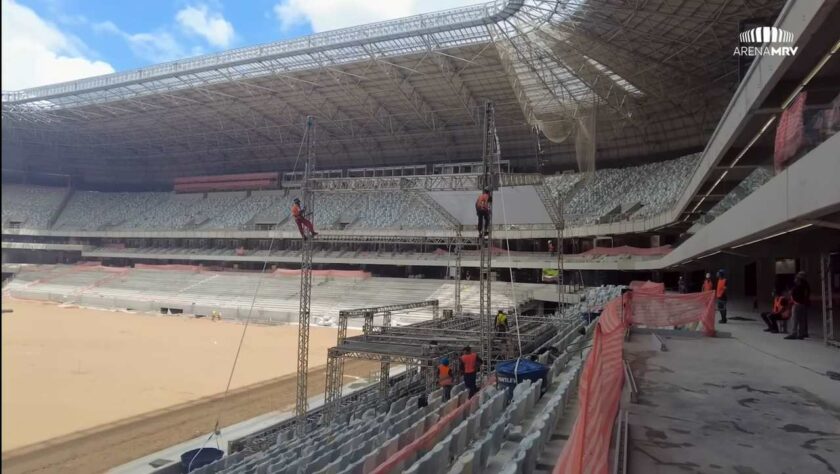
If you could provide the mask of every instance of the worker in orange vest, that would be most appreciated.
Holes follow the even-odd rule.
[[[438,367],[438,373],[439,385],[443,390],[443,401],[449,401],[453,384],[453,379],[450,366],[449,368],[449,359],[445,357],[442,358]]]
[[[461,370],[463,374],[465,387],[468,388],[470,397],[474,396],[478,391],[476,379],[478,370],[483,361],[481,359],[477,354],[472,352],[470,346],[466,346],[463,350],[463,354],[460,356]]]
[[[767,327],[764,331],[766,332],[777,333],[779,332],[778,322],[781,321],[784,326],[791,315],[791,306],[789,300],[784,294],[783,290],[777,289],[773,294],[774,298],[772,312],[769,313],[765,312],[760,314]]]
[[[475,204],[478,221],[478,227],[479,237],[486,237],[488,233],[487,230],[490,225],[490,221],[492,201],[492,196],[489,189],[485,188],[482,193],[477,199]]]
[[[312,237],[313,237],[319,234],[315,231],[312,223],[305,216],[305,208],[302,206],[299,198],[295,198],[291,210],[292,215],[303,239],[308,238],[304,231],[304,227],[308,230]]]
[[[717,309],[721,315],[721,319],[717,322],[722,323],[727,323],[727,301],[728,297],[727,292],[727,280],[725,276],[725,271],[722,269],[717,272],[717,278],[716,292],[715,294],[717,302]]]
[[[702,291],[704,292],[708,291],[712,291],[714,288],[713,282],[710,273],[706,273],[704,283],[703,281],[702,287]]]

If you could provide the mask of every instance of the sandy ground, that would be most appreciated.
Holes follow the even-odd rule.
[[[223,392],[241,335],[243,326],[232,322],[171,316],[155,316],[61,307],[55,304],[3,299],[3,307],[15,310],[2,315],[2,452],[13,449]],[[264,326],[250,325],[248,329],[232,383],[233,389],[293,374],[296,370],[297,326]],[[326,349],[335,344],[336,329],[313,327],[311,331],[310,367],[315,368],[326,363]],[[263,400],[266,409],[244,408],[241,416],[255,416],[288,403],[277,393],[275,402]],[[293,404],[294,377],[284,377],[279,383],[290,386]]]

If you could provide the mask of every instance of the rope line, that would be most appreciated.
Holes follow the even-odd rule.
[[[512,260],[510,252],[509,237],[505,236],[505,240],[507,249],[507,256],[509,273],[511,290],[511,294],[513,299],[514,315],[514,320],[516,327],[516,331],[518,351],[518,356],[514,368],[514,377],[518,378],[518,369],[520,361],[522,357],[522,349],[520,328],[518,316],[518,301],[516,295],[516,291],[512,269]],[[502,208],[502,215],[503,221],[507,222],[506,215],[506,209],[504,197],[504,193],[500,190],[500,197]],[[501,162],[497,162],[498,168],[498,175],[501,176]],[[494,133],[494,138],[497,142],[497,151],[498,149],[498,138]],[[492,240],[490,243],[491,247],[490,251],[492,252]]]
[[[283,219],[280,215],[274,227],[267,254],[260,272],[240,338],[223,396],[219,403],[219,407],[213,431],[195,454],[188,465],[188,471],[194,460],[205,448],[208,442],[215,437],[218,448],[219,444],[218,438],[221,434],[220,425],[221,416],[227,399],[243,345],[247,331],[252,318],[252,314],[265,274],[272,250],[277,239],[276,235],[279,225]],[[308,126],[304,131],[298,153],[291,173],[295,172],[301,156],[302,150],[308,134]]]

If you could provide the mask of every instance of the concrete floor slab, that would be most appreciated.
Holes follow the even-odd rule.
[[[840,381],[834,374],[840,371],[840,351],[813,340],[784,340],[782,335],[765,333],[757,315],[745,312],[732,314],[746,319],[732,321],[721,328],[732,333],[732,338],[667,338],[668,353],[651,350],[650,341],[644,337],[635,337],[625,345],[625,356],[629,360],[640,390],[639,403],[630,406],[630,474],[712,473],[759,474],[840,473]]]

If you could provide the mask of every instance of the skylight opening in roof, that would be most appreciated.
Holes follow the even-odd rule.
[[[601,72],[610,77],[613,81],[624,89],[629,93],[635,96],[642,96],[643,92],[634,86],[628,81],[605,66],[597,61],[589,57],[584,55],[587,61]]]

